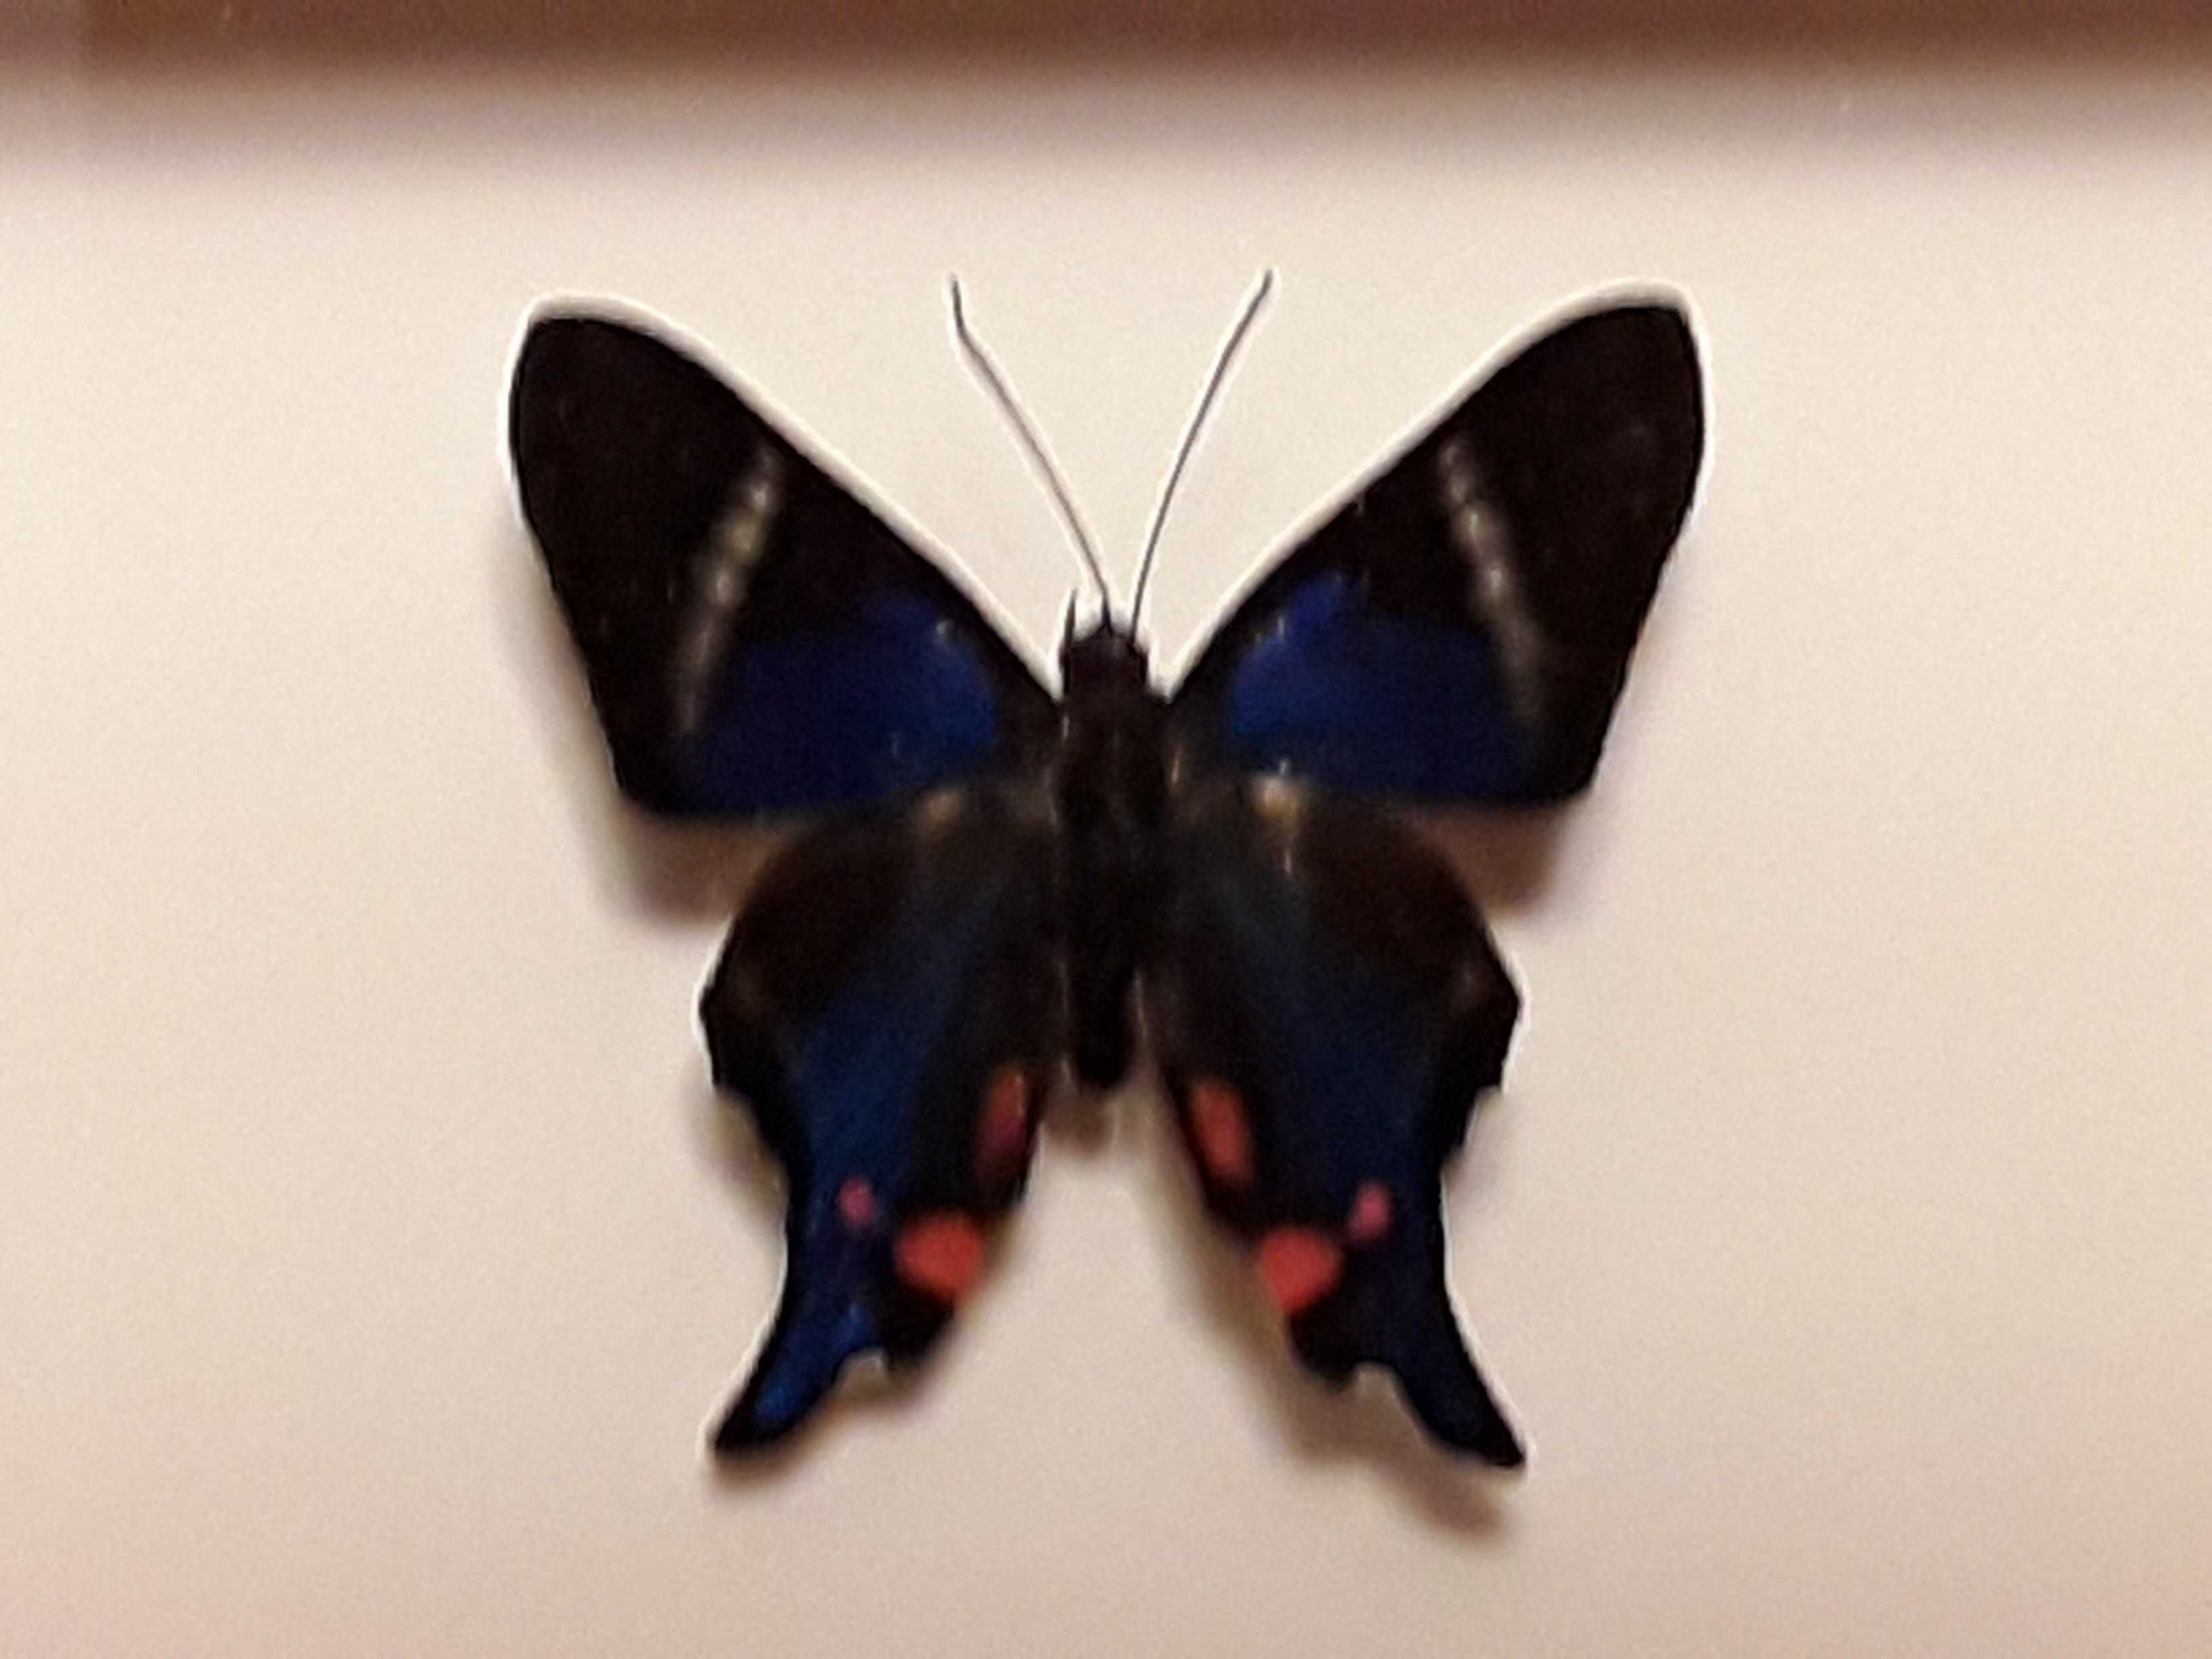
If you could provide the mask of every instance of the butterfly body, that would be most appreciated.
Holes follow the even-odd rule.
[[[781,1437],[803,1421],[857,1353],[910,1362],[930,1348],[988,1265],[989,1233],[1021,1196],[1045,1099],[1065,1074],[1098,1090],[1129,1076],[1143,1036],[1211,1215],[1243,1242],[1303,1364],[1328,1380],[1381,1364],[1437,1440],[1500,1465],[1522,1451],[1469,1357],[1446,1287],[1438,1180],[1480,1094],[1499,1081],[1520,1000],[1457,878],[1374,797],[1517,804],[1570,795],[1589,780],[1644,615],[1693,488],[1703,431],[1695,354],[1679,311],[1656,303],[1593,311],[1526,347],[1343,505],[1252,589],[1171,695],[1155,685],[1134,626],[1111,615],[1062,641],[1056,698],[945,576],[708,370],[650,333],[608,319],[551,314],[533,324],[515,371],[511,434],[523,505],[582,657],[620,783],[639,805],[676,817],[822,813],[770,862],[737,919],[700,1006],[717,1085],[745,1103],[788,1182],[786,1279],[775,1322],[715,1441],[726,1453]]]
[[[1170,781],[1165,744],[1167,701],[1151,684],[1147,655],[1140,646],[1107,621],[1085,635],[1067,639],[1061,650],[1062,714],[1053,783],[1062,835],[1073,1064],[1081,1081],[1094,1088],[1111,1087],[1127,1074],[1130,1056],[1129,996],[1156,927],[1167,880],[1164,842]]]

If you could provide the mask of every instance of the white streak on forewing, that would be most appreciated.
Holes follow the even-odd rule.
[[[1308,789],[1292,779],[1279,774],[1256,777],[1249,783],[1249,797],[1256,814],[1275,830],[1275,863],[1280,875],[1293,881],[1298,876],[1300,834],[1311,800]]]
[[[689,573],[690,591],[684,606],[684,625],[673,654],[672,682],[678,730],[692,731],[704,717],[720,659],[750,585],[753,571],[767,546],[783,499],[781,458],[771,445],[762,443],[733,487],[717,519],[691,558]]]
[[[948,787],[936,789],[923,795],[916,803],[913,811],[912,823],[917,835],[925,839],[936,839],[950,832],[965,816],[966,806],[963,791],[957,787]]]
[[[1307,805],[1307,792],[1297,781],[1282,775],[1269,775],[1255,778],[1249,786],[1254,805],[1260,814],[1286,828],[1293,827]]]
[[[1454,436],[1439,447],[1436,462],[1437,483],[1453,544],[1469,568],[1468,599],[1470,608],[1487,623],[1516,717],[1528,727],[1540,724],[1546,638],[1540,624],[1530,612],[1512,562],[1514,546],[1511,528],[1500,508],[1484,494],[1484,481],[1468,439]]]

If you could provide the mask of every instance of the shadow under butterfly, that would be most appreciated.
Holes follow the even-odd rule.
[[[1691,502],[1702,453],[1702,392],[1694,343],[1679,306],[1656,299],[1576,314],[1522,347],[1274,565],[1238,604],[1171,696],[1155,689],[1131,611],[1063,637],[1058,700],[951,581],[714,374],[674,346],[622,320],[556,310],[532,319],[513,378],[510,439],[522,506],[582,659],[620,787],[647,811],[688,819],[824,811],[771,860],[736,920],[700,1007],[717,1086],[744,1100],[788,1182],[786,1274],[774,1325],[714,1444],[731,1455],[789,1434],[861,1352],[904,1364],[927,1352],[983,1268],[987,1233],[1022,1194],[1043,1102],[1065,1068],[1093,1090],[1125,1077],[1139,1014],[1210,1213],[1245,1243],[1303,1364],[1334,1383],[1380,1364],[1437,1442],[1503,1467],[1523,1454],[1468,1352],[1448,1293],[1439,1182],[1480,1094],[1498,1083],[1520,1000],[1459,880],[1379,803],[1556,803],[1588,784],[1661,571]],[[1044,454],[958,313],[955,328],[1046,477],[1104,594],[1096,558]],[[1267,289],[1263,284],[1221,356],[1199,417]]]

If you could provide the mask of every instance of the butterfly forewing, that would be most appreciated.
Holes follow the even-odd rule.
[[[532,322],[517,362],[510,402],[510,435],[521,502],[580,651],[620,783],[641,805],[674,814],[746,814],[872,802],[1019,762],[1049,735],[1052,703],[1032,674],[951,581],[702,364],[649,333],[612,319],[552,313]]]
[[[1232,768],[1294,773],[1341,791],[1409,799],[1506,803],[1558,799],[1584,787],[1595,764],[1631,652],[1692,496],[1702,449],[1702,398],[1694,344],[1679,309],[1646,303],[1597,311],[1567,322],[1523,349],[1340,507],[1261,580],[1197,659],[1176,701],[1177,737]]]

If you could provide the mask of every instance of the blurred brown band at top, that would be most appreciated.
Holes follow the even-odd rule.
[[[2206,0],[11,0],[0,46],[34,44],[84,62],[133,64],[306,56],[375,61],[467,53],[523,61],[611,55],[641,61],[792,56],[1048,56],[1075,60],[1202,54],[1382,57],[1434,53],[1670,52],[1694,55],[2019,51],[2063,60],[2212,50],[2212,4]]]

